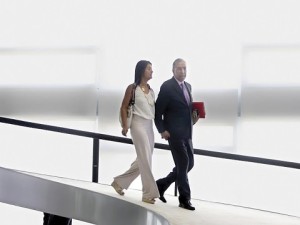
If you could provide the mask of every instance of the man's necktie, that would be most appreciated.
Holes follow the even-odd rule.
[[[187,90],[185,85],[183,84],[185,83],[181,83],[180,85],[184,95],[187,103],[189,104],[190,100],[189,94]]]

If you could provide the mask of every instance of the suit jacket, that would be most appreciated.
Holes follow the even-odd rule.
[[[190,101],[188,104],[186,101],[182,90],[178,83],[174,77],[164,82],[161,87],[155,104],[155,124],[157,128],[159,133],[161,133],[167,130],[170,134],[171,138],[187,139],[192,137],[192,129],[193,125],[192,116],[192,103],[191,86],[189,83],[185,82],[190,97]]]

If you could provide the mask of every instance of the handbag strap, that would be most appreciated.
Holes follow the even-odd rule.
[[[135,95],[136,85],[137,87],[136,83],[133,83],[133,85],[131,93],[131,99],[129,103],[129,105],[134,105],[135,103]]]

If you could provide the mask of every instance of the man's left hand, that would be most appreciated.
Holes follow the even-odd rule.
[[[193,124],[196,124],[198,122],[199,118],[199,116],[196,110],[195,109],[192,113]]]

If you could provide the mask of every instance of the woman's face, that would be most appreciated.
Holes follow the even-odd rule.
[[[151,79],[152,79],[152,72],[153,74],[152,65],[150,64],[148,64],[147,67],[146,67],[143,75],[144,77],[147,81]]]

